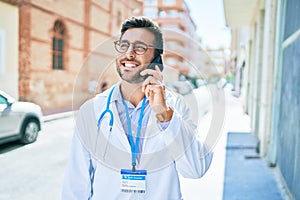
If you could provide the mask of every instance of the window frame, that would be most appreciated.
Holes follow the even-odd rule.
[[[51,45],[52,55],[51,65],[53,70],[65,70],[66,60],[65,52],[66,50],[66,29],[64,23],[60,20],[56,20],[53,25],[52,32],[52,38]]]

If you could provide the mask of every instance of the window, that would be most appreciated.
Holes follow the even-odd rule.
[[[56,21],[53,28],[52,48],[52,68],[61,70],[64,69],[63,60],[64,62],[64,49],[65,29],[63,23],[60,21]]]
[[[7,99],[0,95],[0,104],[5,104],[6,106],[7,102]]]

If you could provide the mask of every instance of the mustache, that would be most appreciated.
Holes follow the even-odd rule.
[[[121,63],[125,61],[128,61],[138,63],[140,65],[142,64],[137,60],[133,58],[132,59],[124,58],[125,59],[121,59],[120,62]]]

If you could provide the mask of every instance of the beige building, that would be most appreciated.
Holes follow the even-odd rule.
[[[160,26],[164,33],[165,43],[165,51],[163,59],[164,59],[165,68],[164,73],[167,74],[166,81],[169,82],[177,81],[180,74],[192,77],[197,77],[205,72],[205,68],[210,64],[207,56],[201,48],[199,36],[196,33],[196,26],[190,15],[190,11],[185,1],[183,0],[146,0],[144,3],[144,15],[148,16],[155,20]]]
[[[79,104],[91,95],[97,84],[105,81],[109,83],[114,77],[112,71],[103,72],[107,67],[107,63],[111,63],[113,56],[109,51],[99,50],[99,45],[112,40],[112,36],[119,33],[121,22],[128,17],[132,15],[140,15],[143,10],[143,5],[142,1],[134,0],[112,0],[66,0],[62,1],[50,0],[2,0],[0,3],[0,18],[10,20],[1,20],[0,25],[0,81],[1,89],[21,100],[31,101],[37,103],[42,106],[44,113],[54,112],[67,109],[71,109],[73,96],[74,96],[75,104]],[[83,74],[88,75],[86,79],[82,78]],[[97,74],[93,73],[96,65]],[[106,63],[104,68],[101,63]]]
[[[206,47],[205,50],[207,53],[211,61],[212,63],[213,61],[213,65],[215,68],[215,70],[210,70],[210,73],[212,77],[219,76],[223,76],[227,73],[229,73],[229,69],[226,70],[225,66],[228,59],[227,59],[229,52],[228,54],[229,49],[223,47],[213,48]]]

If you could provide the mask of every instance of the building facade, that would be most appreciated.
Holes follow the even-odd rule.
[[[244,101],[245,110],[249,115],[251,119],[251,128],[258,141],[258,149],[261,156],[265,157],[270,166],[276,167],[289,194],[291,199],[300,199],[300,192],[299,188],[300,182],[300,104],[300,61],[299,57],[300,47],[300,1],[296,0],[276,0],[234,1],[224,0],[225,13],[227,24],[231,27],[233,32],[232,51],[239,53],[243,51],[243,56],[237,56],[237,63],[244,63],[244,68],[239,64],[235,64],[236,75],[241,77],[242,86],[238,86]],[[239,44],[244,44],[242,48]]]
[[[0,79],[1,83],[1,89],[8,88],[8,91],[13,93],[19,100],[32,101],[42,106],[44,113],[71,109],[72,103],[79,104],[91,95],[93,88],[97,85],[92,86],[93,81],[99,82],[108,81],[114,78],[111,71],[103,74],[104,67],[101,67],[102,59],[104,63],[112,60],[114,55],[110,52],[94,50],[102,43],[110,40],[119,33],[121,22],[130,16],[135,15],[141,15],[143,11],[143,2],[136,0],[80,0],[76,1],[70,0],[59,1],[55,0],[0,0],[1,18],[6,18],[13,19],[13,23],[8,26],[9,20],[5,21],[1,19],[0,28],[1,37],[9,44],[0,44],[6,47],[5,56],[6,63],[1,65]],[[98,63],[92,62],[93,65],[98,64],[97,68],[91,68],[91,53]],[[99,71],[97,75],[102,74],[101,81],[93,72],[97,69]],[[84,72],[87,76],[87,80],[82,80],[81,76]],[[10,43],[13,44],[14,49],[8,49]],[[8,57],[14,54],[16,58]]]
[[[163,31],[165,40],[164,63],[166,66],[164,72],[166,75],[166,82],[171,82],[178,81],[181,75],[193,78],[202,78],[207,79],[211,71],[212,64],[208,56],[201,47],[200,39],[196,32],[196,25],[191,17],[189,8],[184,0],[146,0],[144,3],[144,15],[149,16],[157,22]]]

